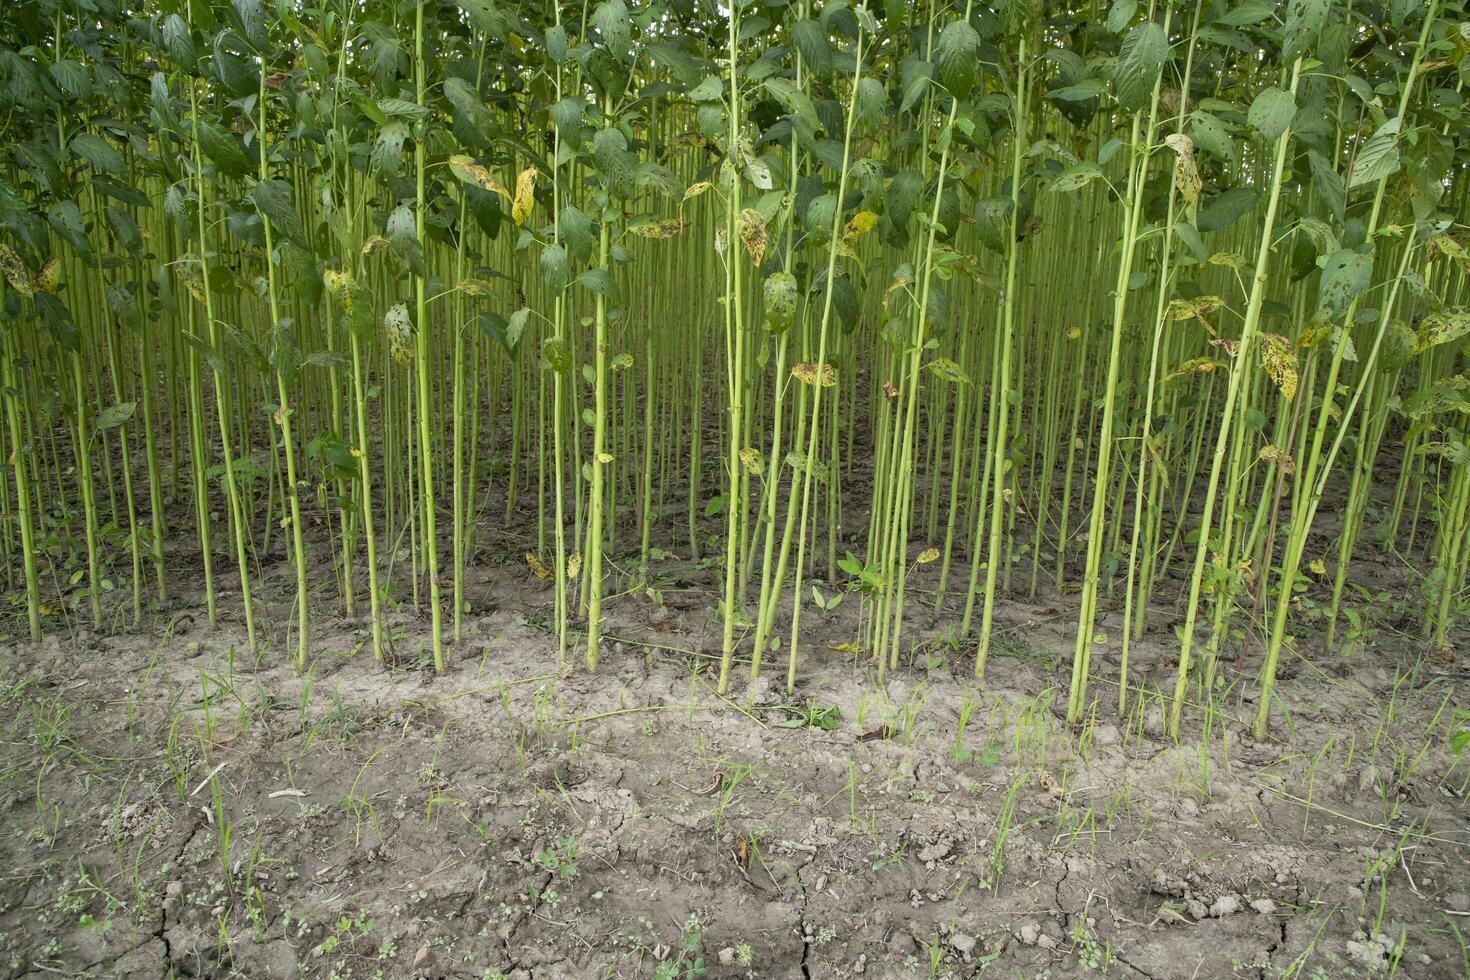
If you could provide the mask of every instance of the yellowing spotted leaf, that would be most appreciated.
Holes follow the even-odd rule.
[[[1279,334],[1267,333],[1262,336],[1261,356],[1264,369],[1287,402],[1293,399],[1298,387],[1298,378],[1296,354],[1289,340]]]
[[[1195,163],[1193,142],[1187,134],[1175,133],[1165,138],[1165,144],[1176,153],[1175,172],[1175,185],[1189,206],[1197,203],[1203,184]]]
[[[817,365],[812,362],[800,362],[791,369],[792,376],[806,384],[813,385],[818,383],[819,374]],[[832,387],[836,385],[837,381],[836,371],[831,364],[822,364],[820,374],[820,382],[823,387]]]
[[[30,297],[33,291],[31,278],[22,259],[10,246],[0,243],[0,267],[3,271],[4,277],[11,287],[26,297]]]
[[[568,580],[575,579],[581,569],[583,560],[580,552],[575,552],[568,557],[566,573]]]
[[[1167,381],[1184,375],[1209,372],[1223,366],[1221,362],[1207,356],[1201,356],[1187,360],[1181,364],[1163,380]]]
[[[471,295],[480,296],[491,296],[494,290],[493,284],[484,279],[466,276],[459,280],[459,287]]]
[[[886,289],[884,295],[884,302],[886,303],[894,293],[908,285],[910,281],[908,275],[898,274],[892,281]]]
[[[456,177],[466,183],[472,184],[484,190],[491,191],[509,199],[511,195],[489,170],[466,155],[456,155],[449,158],[448,165]]]
[[[970,382],[968,376],[963,370],[960,365],[951,359],[942,357],[935,357],[926,363],[925,367],[932,371],[935,375],[943,380],[951,383],[962,384]]]
[[[921,552],[916,558],[916,563],[921,565],[931,563],[939,558],[940,552],[938,548],[934,547],[930,547]]]
[[[1295,461],[1289,453],[1280,447],[1268,444],[1261,449],[1258,455],[1258,459],[1280,467],[1286,475],[1295,472]]]
[[[328,269],[323,272],[323,281],[327,289],[336,294],[348,312],[351,313],[351,290],[353,283],[352,278],[336,269]]]
[[[687,187],[681,199],[681,209],[683,203],[702,194],[713,186],[712,182],[706,180],[693,183]]]
[[[737,216],[736,221],[737,232],[744,248],[754,264],[758,266],[762,263],[768,244],[768,232],[763,218],[760,212],[752,208],[743,209]]]
[[[646,238],[655,239],[667,239],[676,235],[688,226],[688,222],[681,219],[657,219],[643,222],[629,226],[628,230],[633,234]]]
[[[44,293],[55,293],[60,284],[61,274],[61,265],[58,257],[51,257],[35,275],[32,285],[35,292]]]
[[[531,552],[524,553],[524,559],[527,565],[536,578],[547,582],[553,578],[553,574],[546,566],[541,559]]]
[[[1312,573],[1318,575],[1325,575],[1326,571],[1325,564],[1321,557],[1313,560],[1309,563],[1309,568]]]
[[[763,455],[758,448],[748,447],[740,451],[739,456],[742,466],[753,475],[761,475],[764,467]]]
[[[1186,300],[1182,299],[1172,300],[1169,305],[1169,314],[1172,320],[1182,320],[1192,318],[1202,318],[1218,309],[1224,303],[1220,296],[1209,294]]]

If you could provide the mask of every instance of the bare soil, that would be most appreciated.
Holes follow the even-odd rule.
[[[842,646],[858,637],[856,594],[830,613],[806,606],[795,693],[786,695],[784,648],[757,683],[717,696],[716,570],[671,556],[655,564],[656,587],[611,602],[603,667],[595,677],[557,663],[549,588],[520,563],[487,561],[525,550],[506,538],[486,545],[470,572],[467,633],[445,675],[425,669],[426,618],[405,600],[392,613],[394,664],[374,664],[365,619],[344,617],[331,599],[314,611],[312,673],[291,670],[291,567],[277,562],[258,581],[267,642],[252,654],[231,614],[209,629],[198,594],[177,597],[138,630],[55,629],[43,644],[0,644],[0,699],[6,704],[0,839],[0,973],[7,977],[953,977],[1461,977],[1470,975],[1470,824],[1465,765],[1449,752],[1456,707],[1466,707],[1466,675],[1423,656],[1387,607],[1364,611],[1379,627],[1347,654],[1294,653],[1281,685],[1282,712],[1269,741],[1249,737],[1252,656],[1210,709],[1192,705],[1180,744],[1164,738],[1160,689],[1171,689],[1175,646],[1167,616],[1130,653],[1136,690],[1126,715],[1117,716],[1118,612],[1104,612],[1093,718],[1078,731],[1062,723],[1075,617],[1071,595],[1003,598],[986,681],[971,678],[973,643],[948,641],[953,611],[937,616],[921,595],[935,568],[920,569],[909,600],[905,665],[882,682]],[[238,608],[231,567],[220,564],[221,610]]]

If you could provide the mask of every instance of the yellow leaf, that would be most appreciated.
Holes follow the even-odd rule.
[[[537,168],[533,166],[522,171],[517,177],[516,188],[511,210],[513,219],[517,226],[522,225],[529,216],[534,206],[534,186],[539,173]]]
[[[855,239],[865,234],[873,228],[877,222],[878,216],[872,211],[859,211],[847,222],[843,233],[845,239]]]
[[[857,642],[837,642],[839,643],[830,644],[830,648],[835,651],[847,653],[860,653],[863,649],[862,644]]]
[[[567,566],[567,576],[568,580],[575,579],[579,572],[582,566],[582,557],[580,552],[575,552],[568,557]]]
[[[919,554],[916,559],[916,563],[921,565],[930,563],[938,559],[940,552],[938,548],[934,547],[930,547]]]
[[[611,454],[603,452],[598,455],[598,463],[608,464],[614,461],[615,457]]]
[[[1309,563],[1309,568],[1312,573],[1318,575],[1324,575],[1326,571],[1325,565],[1321,557],[1313,560]]]

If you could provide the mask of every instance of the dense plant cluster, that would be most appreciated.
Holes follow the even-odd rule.
[[[210,616],[240,616],[251,644],[264,642],[254,587],[279,552],[295,573],[290,642],[305,667],[315,611],[336,603],[369,620],[380,657],[389,600],[427,608],[436,668],[464,634],[466,568],[485,523],[525,521],[529,569],[556,584],[552,632],[595,670],[609,595],[641,594],[666,548],[705,556],[720,574],[723,690],[738,652],[756,673],[778,655],[794,677],[814,576],[861,593],[863,650],[880,674],[899,665],[905,607],[921,600],[977,643],[974,671],[985,671],[999,596],[1042,589],[1080,592],[1068,715],[1081,717],[1101,648],[1126,707],[1130,645],[1171,628],[1179,653],[1170,729],[1195,683],[1210,687],[1227,647],[1263,653],[1256,727],[1265,728],[1277,665],[1307,624],[1301,594],[1326,590],[1324,642],[1333,649],[1364,542],[1403,557],[1429,642],[1440,648],[1465,604],[1470,524],[1466,181],[1470,25],[1452,0],[1115,0],[1110,4],[771,0],[330,2],[39,0],[0,12],[0,217],[3,221],[4,553],[36,638],[49,619],[130,616],[200,583]],[[1122,630],[1110,640],[1097,628],[1103,604],[1122,611]]]

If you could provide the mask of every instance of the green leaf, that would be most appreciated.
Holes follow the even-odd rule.
[[[129,401],[110,406],[99,413],[95,423],[96,428],[100,431],[119,427],[132,417],[135,411],[137,402]]]
[[[814,132],[823,132],[823,127],[814,105],[809,96],[788,79],[777,77],[766,79],[764,86],[783,106],[788,112],[798,117]]]
[[[832,49],[825,30],[817,20],[807,19],[797,22],[792,28],[792,37],[798,52],[803,60],[814,72],[823,73],[831,71],[833,58]]]
[[[601,34],[603,42],[610,53],[620,60],[626,59],[630,50],[631,34],[631,20],[628,9],[623,0],[602,0],[595,9],[591,18],[591,24]]]
[[[1047,97],[1061,101],[1085,101],[1099,96],[1105,89],[1105,84],[1102,80],[1095,78],[1085,78],[1074,84],[1063,86],[1048,92]]]
[[[1235,4],[1223,15],[1215,19],[1214,23],[1231,27],[1241,27],[1253,25],[1271,17],[1275,9],[1275,4],[1266,0],[1246,0]]]
[[[409,125],[400,121],[393,121],[382,127],[373,142],[370,157],[370,162],[373,170],[384,176],[393,176],[400,170],[402,163],[402,147],[410,133]]]
[[[407,203],[401,203],[389,214],[385,228],[390,247],[418,276],[424,276],[426,271],[423,253],[418,241],[415,216]]]
[[[1335,318],[1343,315],[1354,298],[1368,287],[1371,280],[1373,261],[1371,256],[1349,249],[1340,249],[1328,256],[1321,275],[1318,292],[1318,306]]]
[[[529,308],[521,308],[512,314],[507,322],[505,336],[508,350],[514,353],[532,312]]]
[[[565,27],[560,24],[556,24],[545,31],[544,40],[547,53],[556,64],[564,64],[568,60],[569,48],[567,33]]]
[[[68,147],[94,168],[110,174],[121,175],[125,170],[125,164],[122,155],[105,140],[95,134],[80,134],[72,139]]]
[[[183,338],[205,362],[208,367],[216,374],[222,376],[226,374],[225,361],[221,353],[206,341],[189,331],[182,331]]]
[[[1119,102],[1126,111],[1140,110],[1149,102],[1153,88],[1168,53],[1168,41],[1162,26],[1154,21],[1137,24],[1125,37],[1114,71],[1114,81]]]
[[[1254,189],[1241,187],[1229,189],[1212,198],[1200,209],[1195,226],[1202,232],[1215,231],[1228,226],[1255,208],[1258,195]]]
[[[1095,164],[1088,162],[1084,162],[1073,166],[1053,181],[1049,188],[1051,191],[1069,192],[1077,190],[1103,176],[1102,170]]]
[[[192,72],[198,69],[198,58],[189,26],[179,14],[173,12],[164,19],[161,30],[165,48],[178,66]]]
[[[1014,204],[1010,196],[996,195],[977,201],[974,213],[974,226],[978,236],[983,245],[1000,254],[1005,254],[1011,237],[1010,216]]]
[[[274,179],[257,182],[251,190],[250,197],[260,212],[270,223],[272,230],[282,235],[289,241],[304,249],[310,248],[303,224],[292,202],[292,189],[290,184],[284,180]]]
[[[1401,167],[1397,141],[1401,119],[1396,118],[1385,123],[1362,145],[1353,161],[1351,176],[1347,186],[1349,191],[1365,184],[1375,182],[1396,172]]]
[[[564,375],[570,371],[572,364],[572,358],[566,341],[556,337],[547,337],[542,344],[542,355],[553,372]]]
[[[956,20],[945,26],[935,45],[935,61],[938,82],[956,98],[963,99],[968,97],[977,77],[979,35],[969,23],[963,20]]]
[[[1291,124],[1296,112],[1296,104],[1292,94],[1278,87],[1271,86],[1262,90],[1253,101],[1247,115],[1248,123],[1264,136],[1266,140],[1274,142]]]
[[[90,246],[86,236],[84,220],[76,203],[70,200],[62,200],[51,203],[47,208],[47,219],[53,229],[85,258],[91,256]]]
[[[232,177],[242,177],[251,171],[250,161],[238,137],[231,133],[224,132],[209,122],[201,120],[197,124],[197,130],[199,145],[203,153],[224,175]]]
[[[789,273],[782,271],[773,274],[766,279],[763,289],[765,311],[768,325],[773,332],[781,333],[792,325],[797,310],[799,298],[799,289],[795,277]]]
[[[1235,156],[1235,145],[1226,126],[1218,117],[1207,111],[1197,109],[1191,113],[1189,134],[1197,147],[1224,161],[1233,161]]]
[[[1138,4],[1135,0],[1114,0],[1108,12],[1106,26],[1109,33],[1120,34],[1128,25],[1137,12]]]
[[[1311,50],[1318,40],[1325,22],[1329,4],[1327,0],[1289,0],[1283,31],[1282,62],[1288,65]]]
[[[557,231],[559,239],[566,245],[572,255],[580,262],[586,262],[591,255],[594,244],[594,224],[587,215],[575,207],[567,205],[557,217]]]
[[[610,299],[617,296],[616,284],[610,272],[604,268],[594,268],[585,271],[577,277],[576,283]]]
[[[543,283],[550,291],[557,292],[568,286],[569,279],[568,258],[566,249],[558,244],[550,244],[542,250],[539,260],[539,267]]]
[[[48,71],[58,86],[74,100],[83,101],[91,100],[93,94],[93,87],[91,77],[84,65],[71,59],[62,59],[50,65]]]

